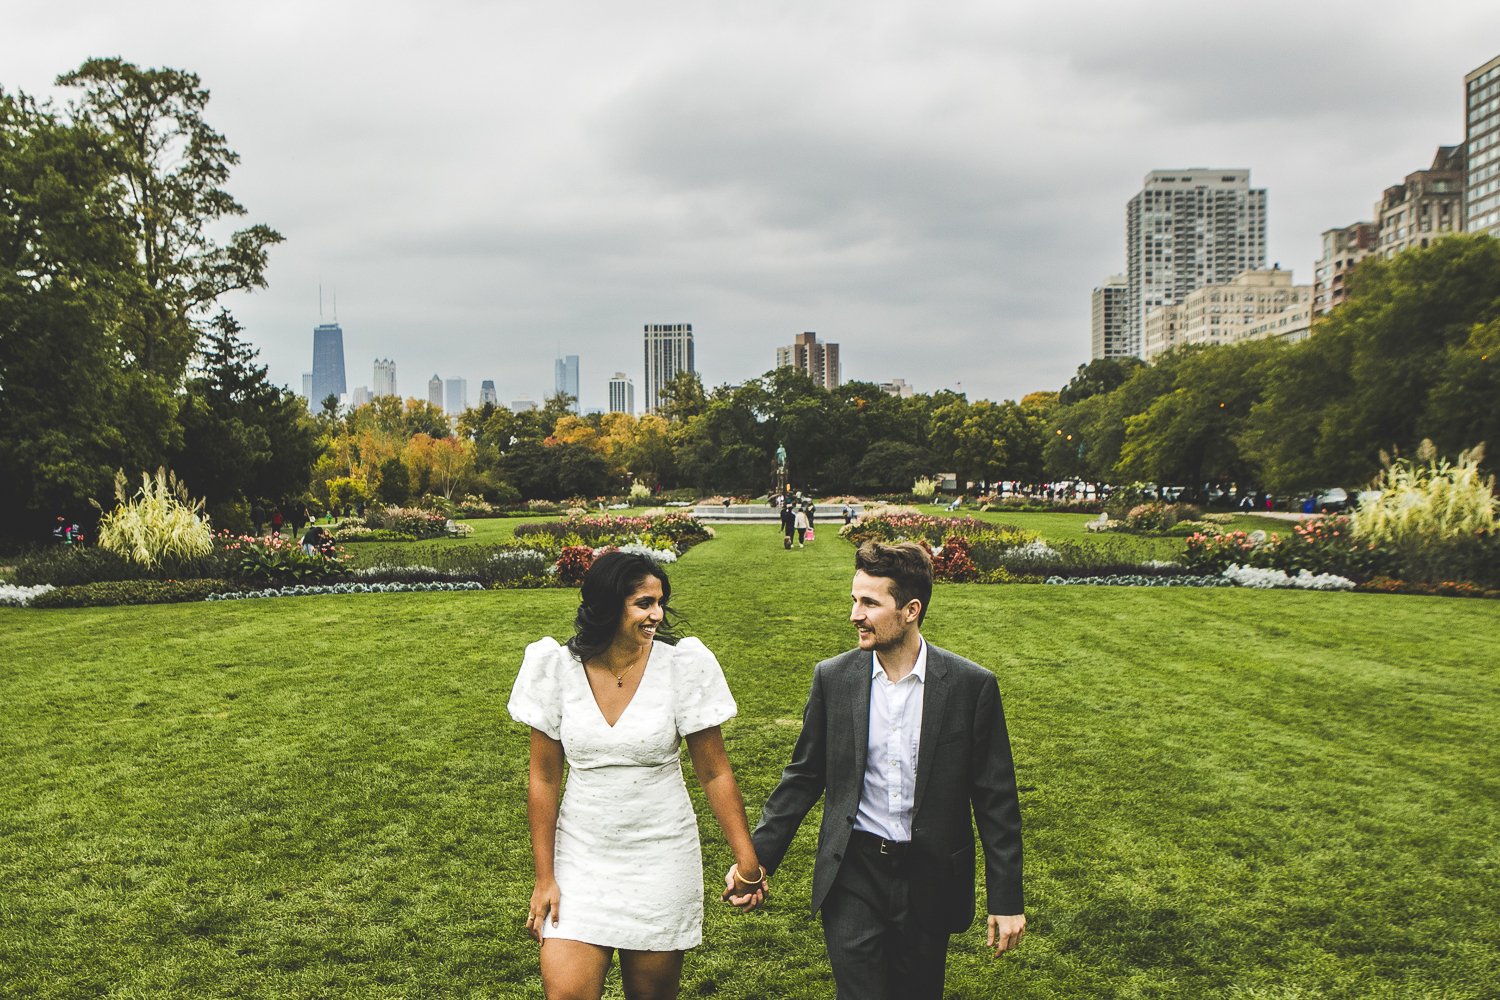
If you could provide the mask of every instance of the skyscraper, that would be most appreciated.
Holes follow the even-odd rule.
[[[398,396],[395,362],[390,359],[375,359],[373,367],[373,375],[372,396]]]
[[[649,324],[644,326],[644,354],[645,358],[644,405],[645,412],[654,412],[658,409],[660,389],[680,371],[695,372],[693,331],[691,324]]]
[[[467,380],[460,377],[451,377],[444,380],[445,398],[445,412],[451,416],[457,416],[467,409]]]
[[[1500,55],[1465,75],[1465,151],[1467,157],[1465,183],[1465,231],[1500,236]]]
[[[571,408],[575,414],[580,412],[580,393],[579,358],[576,354],[555,359],[555,378],[554,393],[566,393],[573,401]]]
[[[817,343],[815,331],[795,335],[793,345],[776,348],[776,367],[792,367],[804,372],[825,389],[832,390],[841,383],[839,345],[835,343]]]
[[[1378,225],[1372,222],[1357,222],[1348,226],[1324,231],[1322,235],[1323,251],[1314,266],[1314,288],[1311,310],[1314,315],[1325,314],[1346,300],[1348,292],[1347,283],[1349,275],[1358,263],[1378,251]]]
[[[302,374],[302,396],[308,402],[310,407],[312,402],[312,372],[306,372]]]
[[[480,400],[481,406],[487,404],[498,406],[498,397],[494,381],[489,379],[486,379],[481,381]]]
[[[608,412],[614,412],[634,414],[634,389],[633,382],[629,376],[622,372],[616,372],[608,384],[608,397],[609,403]]]
[[[341,396],[347,391],[342,330],[338,322],[315,326],[314,333],[312,375],[310,402],[314,408],[320,407],[328,395]]]
[[[1249,170],[1193,168],[1178,170],[1155,170],[1146,175],[1142,189],[1127,205],[1127,353],[1141,357],[1146,314],[1153,308],[1181,303],[1189,292],[1206,285],[1227,283],[1242,271],[1264,269],[1266,256],[1266,190],[1249,188]]]
[[[1386,188],[1375,209],[1378,232],[1378,253],[1383,257],[1389,257],[1406,250],[1427,247],[1433,239],[1462,231],[1465,178],[1463,147],[1458,146],[1440,146],[1429,168],[1408,174],[1402,183]]]
[[[444,388],[443,381],[440,376],[435,373],[429,381],[427,399],[430,405],[441,410],[444,404],[443,393]]]
[[[1092,324],[1091,359],[1097,359],[1130,356],[1128,329],[1128,281],[1125,275],[1112,275],[1100,286],[1092,291]]]

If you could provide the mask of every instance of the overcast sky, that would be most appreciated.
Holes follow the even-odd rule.
[[[738,383],[772,367],[775,349],[806,329],[841,345],[845,379],[906,379],[922,392],[955,387],[977,400],[1059,388],[1089,356],[1091,288],[1124,267],[1124,206],[1152,168],[1249,167],[1253,186],[1268,189],[1269,258],[1309,284],[1322,230],[1368,218],[1381,189],[1428,165],[1437,146],[1463,141],[1462,75],[1500,53],[1500,4],[1490,0],[1241,4],[1153,2],[1010,4],[994,0],[797,2],[614,2],[244,3],[84,2],[27,5],[0,30],[0,86],[46,96],[55,77],[94,55],[196,71],[213,94],[207,117],[243,158],[227,187],[248,209],[247,221],[268,223],[287,237],[272,253],[268,289],[229,301],[277,381],[299,389],[310,359],[322,283],[327,320],[336,288],[350,387],[370,384],[373,358],[393,357],[402,394],[423,396],[431,374],[466,377],[475,403],[481,378],[495,379],[502,402],[550,394],[555,356],[579,354],[584,408],[605,406],[607,378],[618,369],[642,382],[642,325],[691,322],[705,384]]]

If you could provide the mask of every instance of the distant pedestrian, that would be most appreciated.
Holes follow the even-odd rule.
[[[281,512],[278,508],[273,514],[271,518],[271,529],[273,535],[279,537],[284,523],[284,519]]]
[[[324,528],[315,523],[307,528],[300,540],[301,549],[308,555],[321,555],[323,546],[328,543],[328,534]]]
[[[805,508],[799,508],[795,511],[794,518],[794,525],[797,541],[797,546],[801,548],[805,547],[806,537],[808,533],[809,523],[807,511]]]
[[[845,526],[852,523],[854,514],[852,507],[849,504],[845,503],[842,508],[842,515]]]
[[[795,529],[795,515],[790,502],[783,502],[780,512],[780,521],[783,535],[784,549],[788,550],[792,548]]]

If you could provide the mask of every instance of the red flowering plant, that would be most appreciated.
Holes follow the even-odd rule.
[[[979,577],[979,571],[972,559],[970,542],[961,535],[951,535],[946,538],[941,546],[933,550],[933,570],[935,579],[957,582],[971,582]]]
[[[563,547],[555,565],[558,582],[570,586],[580,586],[595,558],[595,551],[589,545],[568,545]]]
[[[1224,534],[1195,533],[1188,538],[1183,564],[1196,571],[1219,573],[1231,565],[1278,569],[1293,575],[1304,569],[1313,574],[1334,574],[1358,582],[1378,575],[1388,560],[1371,544],[1356,539],[1351,532],[1349,519],[1343,515],[1310,519],[1293,527],[1291,534],[1285,537],[1277,533],[1235,531]]]

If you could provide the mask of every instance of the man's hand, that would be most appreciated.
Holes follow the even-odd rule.
[[[1024,914],[1008,915],[992,915],[987,916],[987,946],[994,949],[994,954],[997,958],[1002,953],[1017,946],[1024,934],[1026,922]]]
[[[768,876],[752,888],[735,880],[736,869],[732,865],[725,875],[725,889],[720,898],[743,912],[748,912],[760,906],[764,901],[769,881]]]

